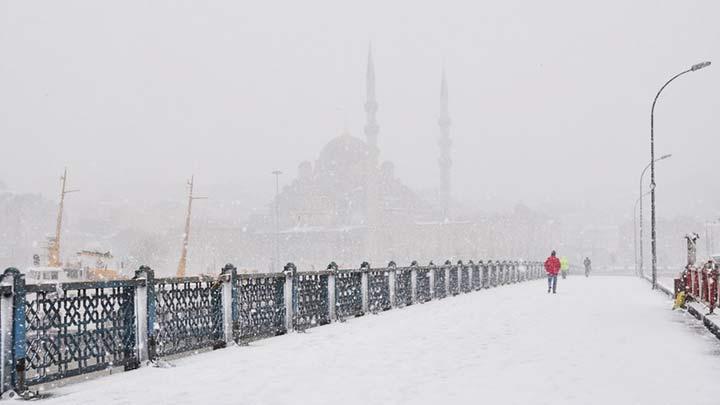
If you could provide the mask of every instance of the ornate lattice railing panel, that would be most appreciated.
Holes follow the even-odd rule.
[[[431,281],[430,276],[431,269],[418,267],[416,270],[416,300],[419,302],[426,302],[432,299]]]
[[[278,335],[286,332],[285,321],[286,308],[285,307],[284,292],[285,278],[284,274],[272,274],[270,275],[261,275],[241,276],[236,279],[238,298],[237,303],[240,328],[238,338],[242,340],[249,340],[261,337]]]
[[[340,270],[336,272],[335,279],[336,316],[340,319],[362,315],[363,314],[362,305],[362,273],[358,271]]]
[[[470,277],[471,275],[469,266],[460,265],[460,292],[467,293],[471,291],[471,284]]]
[[[384,269],[380,269],[376,270],[368,270],[368,306],[370,311],[373,312],[383,311],[391,308],[389,280],[390,273]]]
[[[472,265],[471,270],[471,289],[476,290],[478,290],[482,288],[482,275],[481,266],[479,265]]]
[[[156,279],[156,290],[157,356],[164,356],[214,346],[222,339],[223,330],[221,292],[220,284],[214,280],[206,280],[195,277]]]
[[[490,268],[490,274],[491,286],[496,287],[498,284],[498,266],[493,262],[489,264]]]
[[[459,294],[459,271],[458,266],[451,266],[448,271],[449,275],[449,289],[448,294],[453,296]]]
[[[295,290],[294,298],[295,300],[294,322],[295,328],[302,330],[307,328],[330,323],[328,304],[328,273],[297,273],[293,281]]]
[[[70,283],[66,285],[47,285],[28,285],[25,303],[26,351],[26,382],[30,385],[88,373],[126,364],[133,359],[135,341],[134,310],[135,282]]]
[[[398,268],[395,273],[395,305],[399,307],[407,306],[412,304],[412,272],[410,268]]]
[[[447,297],[446,284],[446,272],[444,268],[434,268],[430,270],[434,272],[434,289],[435,297],[441,299]]]

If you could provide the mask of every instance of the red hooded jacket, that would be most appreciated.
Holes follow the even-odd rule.
[[[550,256],[545,262],[544,264],[546,272],[550,275],[558,275],[559,271],[560,271],[561,265],[559,259],[555,256]]]

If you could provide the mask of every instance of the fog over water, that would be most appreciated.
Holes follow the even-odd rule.
[[[276,191],[272,170],[281,169],[280,187],[291,184],[302,161],[316,162],[324,145],[344,132],[364,140],[367,56],[371,43],[376,80],[379,161],[393,161],[396,177],[422,196],[438,188],[440,81],[444,66],[449,91],[452,197],[460,213],[510,214],[519,203],[568,226],[557,246],[581,237],[583,228],[615,227],[613,248],[632,242],[632,215],[641,169],[649,162],[650,108],[655,93],[666,80],[697,62],[712,60],[716,65],[681,77],[665,90],[656,108],[656,152],[673,156],[657,165],[658,216],[667,221],[690,217],[678,226],[665,225],[665,237],[676,240],[681,254],[683,233],[705,229],[684,229],[720,217],[720,188],[715,184],[720,143],[720,2],[707,0],[663,1],[652,0],[591,2],[563,1],[458,2],[370,1],[363,2],[129,1],[0,1],[0,187],[17,194],[39,193],[47,200],[47,218],[32,220],[41,223],[27,241],[54,230],[59,175],[68,167],[71,187],[81,189],[68,204],[69,244],[84,245],[83,232],[114,234],[126,228],[181,235],[188,177],[195,175],[197,192],[211,199],[197,202],[194,220],[199,235],[218,222],[241,227],[253,214],[266,213]],[[0,213],[15,232],[16,207]],[[12,263],[23,249],[15,245],[0,264]],[[632,247],[612,259],[632,264]],[[210,253],[200,267],[228,260]],[[168,264],[174,261],[180,242],[168,246]],[[2,238],[14,239],[7,224]]]

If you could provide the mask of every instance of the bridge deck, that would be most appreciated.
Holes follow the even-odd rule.
[[[173,361],[175,368],[146,368],[59,388],[44,404],[180,404],[199,403],[222,404],[475,404],[493,399],[500,404],[720,404],[720,343],[687,316],[670,310],[670,301],[662,294],[650,291],[646,282],[630,277],[571,278],[559,281],[559,295],[546,295],[543,280],[487,291],[483,291],[313,329],[305,334],[292,334],[257,342],[248,347],[234,347]]]

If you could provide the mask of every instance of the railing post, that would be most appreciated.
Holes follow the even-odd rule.
[[[428,272],[430,288],[429,287],[430,298],[428,299],[432,300],[435,299],[435,273],[437,269],[438,268],[434,265],[433,261],[430,261],[428,265]]]
[[[337,320],[336,309],[337,309],[336,288],[336,273],[338,269],[337,265],[334,261],[327,265],[327,270],[329,271],[328,280],[328,306],[329,316],[330,322]]]
[[[535,269],[535,263],[533,262],[525,262],[526,271],[526,275],[525,280],[527,281],[534,280],[535,278],[535,273],[534,275]]]
[[[534,262],[528,262],[526,263],[527,269],[527,280],[533,280],[537,278],[538,278],[536,274],[536,263]]]
[[[411,300],[412,304],[416,304],[417,302],[417,269],[418,265],[417,261],[413,261],[411,264]]]
[[[499,265],[499,271],[500,283],[499,281],[500,286],[503,286],[507,284],[507,269],[508,271],[507,264],[507,263],[504,259]]]
[[[236,341],[236,336],[239,336],[239,317],[238,304],[237,281],[237,268],[229,262],[222,268],[221,273],[220,280],[222,284],[221,297],[223,312],[223,329],[224,341],[226,345],[230,345]]]
[[[536,277],[537,279],[541,279],[544,278],[544,267],[542,262],[536,262]]]
[[[396,307],[395,299],[396,291],[395,292],[396,284],[396,270],[397,266],[394,261],[390,261],[388,264],[387,274],[388,278],[389,293],[390,307],[391,309]]]
[[[141,266],[135,273],[133,279],[145,281],[144,285],[140,285],[136,287],[135,296],[135,326],[136,330],[135,337],[135,354],[137,361],[141,364],[145,362],[154,360],[155,355],[154,338],[154,316],[155,304],[154,293],[151,298],[150,289],[154,289],[154,277],[153,270],[146,266]],[[152,322],[150,318],[151,306],[152,308]]]
[[[6,277],[4,273],[0,278],[0,285],[2,289],[2,294],[0,297],[0,361],[0,395],[12,389],[13,362],[12,357],[13,350],[12,343],[13,313],[13,285],[12,274]]]
[[[1,298],[0,317],[2,321],[1,329],[2,365],[0,381],[2,385],[0,390],[0,394],[13,390],[17,393],[22,393],[25,389],[24,383],[25,371],[25,314],[24,310],[25,300],[24,276],[16,268],[7,268],[0,277],[0,283],[4,291]],[[11,398],[15,396],[11,394]]]
[[[450,260],[446,260],[442,268],[444,273],[445,279],[445,297],[449,297],[452,296],[450,288],[450,271],[452,266]]]
[[[285,279],[284,292],[284,300],[286,309],[285,314],[286,314],[285,319],[286,330],[290,332],[294,330],[294,309],[296,305],[296,295],[294,289],[294,277],[297,270],[295,265],[292,263],[287,263],[284,268]]]
[[[484,260],[479,260],[477,265],[479,269],[480,284],[479,282],[480,288],[478,289],[482,289],[486,288],[486,276],[485,278],[486,271],[486,267],[483,261]]]
[[[370,266],[368,262],[363,262],[361,265],[361,281],[362,303],[362,310],[364,314],[368,314],[369,310],[369,294],[368,273],[369,269],[370,271]]]
[[[15,268],[7,268],[0,278],[2,287],[10,287],[10,291],[3,294],[2,299],[2,335],[2,391],[12,391],[22,395],[26,390],[25,382],[26,362],[26,327],[25,310],[26,292],[24,275]]]
[[[464,292],[462,288],[462,277],[463,269],[465,268],[465,264],[461,261],[463,260],[458,260],[457,264],[455,266],[457,277],[457,289],[456,291],[458,296]],[[452,269],[452,267],[449,268]]]

